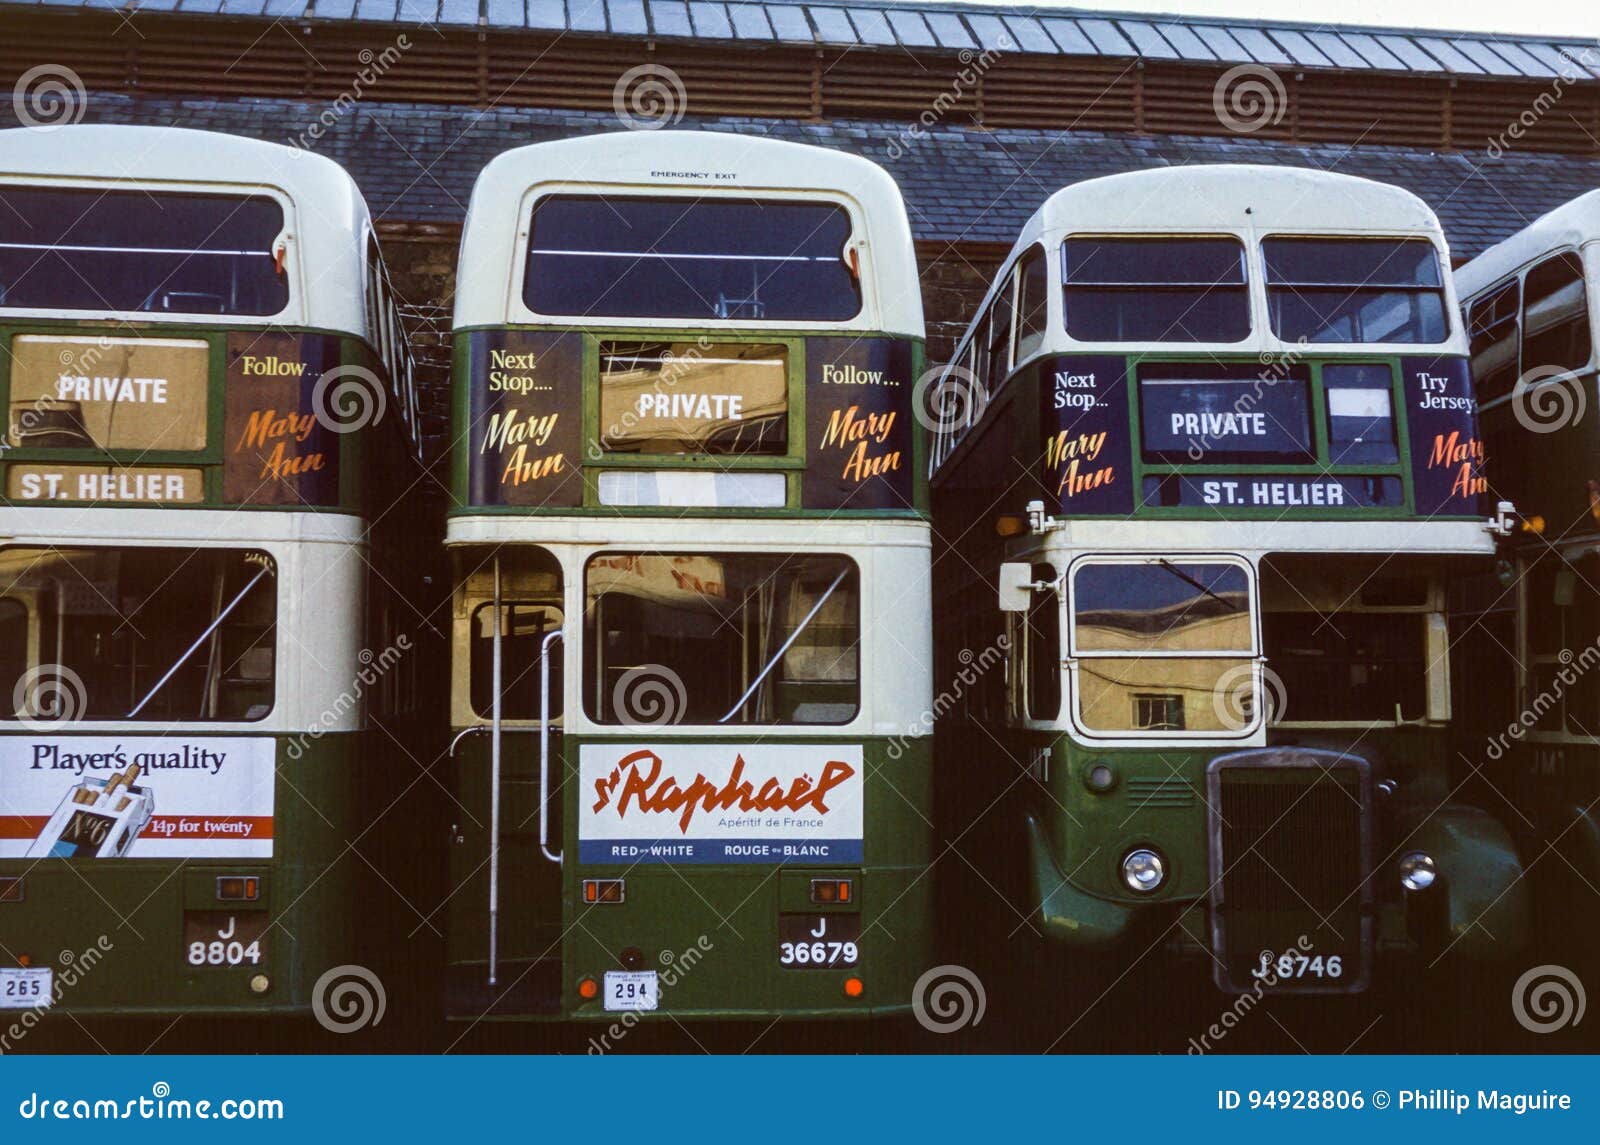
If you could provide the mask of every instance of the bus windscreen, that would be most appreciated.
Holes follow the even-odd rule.
[[[834,203],[716,198],[554,195],[540,200],[533,210],[523,292],[525,304],[536,314],[567,317],[664,318],[730,321],[844,321],[860,313],[862,286],[846,252],[852,229],[848,211]]]

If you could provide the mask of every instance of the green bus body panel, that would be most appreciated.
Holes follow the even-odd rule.
[[[314,740],[308,735],[278,737],[272,859],[0,859],[0,876],[22,876],[25,896],[22,902],[0,903],[0,931],[9,950],[55,970],[60,997],[45,1013],[46,1018],[72,1015],[309,1013],[316,979],[328,969],[373,958],[370,941],[382,927],[370,911],[388,908],[394,900],[365,865],[346,852],[349,843],[382,809],[369,796],[376,773],[363,778],[363,759],[375,745],[363,733],[329,733]],[[266,954],[260,966],[190,967],[182,937],[185,911],[267,915]],[[258,876],[264,883],[260,902],[219,903],[216,880],[221,875]],[[266,994],[253,993],[248,983],[259,973],[272,981]],[[205,739],[205,731],[190,729],[184,740]],[[299,745],[299,759],[291,758],[290,745]]]
[[[558,961],[560,999],[542,1014],[495,1003],[451,1016],[493,1019],[560,1018],[615,1023],[625,1015],[578,997],[578,982],[624,968],[620,956],[631,949],[643,957],[636,968],[660,974],[660,1010],[630,1013],[625,1021],[775,1016],[860,1016],[908,1012],[916,979],[935,963],[932,934],[932,779],[930,739],[845,739],[864,746],[864,862],[858,866],[775,864],[579,863],[578,848],[579,753],[585,744],[636,742],[640,736],[559,738],[564,788],[551,800],[552,847],[559,836],[565,860],[559,868],[538,852],[538,736],[508,733],[502,759],[502,829],[499,957],[503,963]],[[463,742],[454,765],[458,797],[468,814],[458,827],[450,865],[454,895],[447,942],[454,974],[485,980],[488,955],[488,736],[476,735]],[[779,965],[778,915],[852,914],[860,915],[860,962],[851,969],[788,969]],[[849,907],[810,902],[810,879],[826,876],[852,879],[857,900]],[[585,878],[625,879],[625,902],[590,906],[581,899]],[[764,744],[827,742],[753,730],[751,736],[671,741],[676,745],[759,741]],[[866,985],[859,999],[845,997],[844,980],[855,975]]]

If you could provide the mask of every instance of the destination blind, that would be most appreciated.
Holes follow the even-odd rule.
[[[1213,367],[1185,364],[1177,367],[1161,364],[1141,366],[1139,379],[1142,443],[1146,459],[1197,462],[1239,460],[1270,462],[1300,462],[1314,459],[1308,377],[1297,370],[1285,373],[1262,369],[1248,374],[1220,372]]]

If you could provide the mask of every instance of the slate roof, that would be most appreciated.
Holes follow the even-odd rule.
[[[884,165],[901,184],[919,241],[1011,243],[1024,221],[1050,193],[1070,183],[1104,174],[1173,164],[1242,162],[1298,165],[1333,170],[1397,184],[1418,194],[1439,213],[1457,259],[1469,257],[1525,226],[1546,211],[1600,185],[1600,159],[1510,151],[1497,161],[1481,153],[1438,153],[1413,149],[1336,144],[1300,145],[1241,137],[1140,136],[1082,131],[935,127],[912,139],[907,123],[841,120],[818,124],[766,119],[687,117],[679,127],[762,134],[854,152]],[[596,112],[461,108],[369,102],[353,106],[314,148],[342,164],[354,175],[380,221],[459,224],[477,173],[494,154],[523,144],[619,128],[614,115]],[[86,104],[89,122],[164,124],[207,129],[290,143],[323,111],[325,105],[251,98],[227,100],[92,92]],[[0,101],[0,126],[15,126],[11,105]]]
[[[804,0],[307,0],[0,0],[0,7],[75,8],[277,20],[423,24],[710,41],[959,50],[991,48],[1028,54],[1158,59],[1300,68],[1330,68],[1470,76],[1554,78],[1571,71],[1570,58],[1600,77],[1600,50],[1579,38],[1509,36],[1248,20],[1140,16],[1101,11],[1021,6],[998,8],[945,2],[917,3],[906,0],[840,0],[839,4]]]

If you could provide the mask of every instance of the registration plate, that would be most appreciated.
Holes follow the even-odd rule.
[[[608,1011],[653,1011],[657,1009],[659,1000],[657,971],[607,971],[604,976],[604,1008]]]
[[[825,914],[784,914],[779,916],[779,942],[778,957],[780,965],[788,969],[829,969],[854,967],[859,964],[860,915],[853,913],[829,913]]]
[[[1353,969],[1348,956],[1338,953],[1327,954],[1295,948],[1284,952],[1262,951],[1258,956],[1258,965],[1250,971],[1251,978],[1264,989],[1319,989],[1337,988],[1344,984],[1345,975]]]
[[[48,968],[0,968],[0,1010],[18,1010],[50,1007],[53,1000],[53,971]]]
[[[267,960],[267,932],[270,920],[266,912],[185,911],[182,950],[184,963],[189,967],[232,968],[263,966]]]

